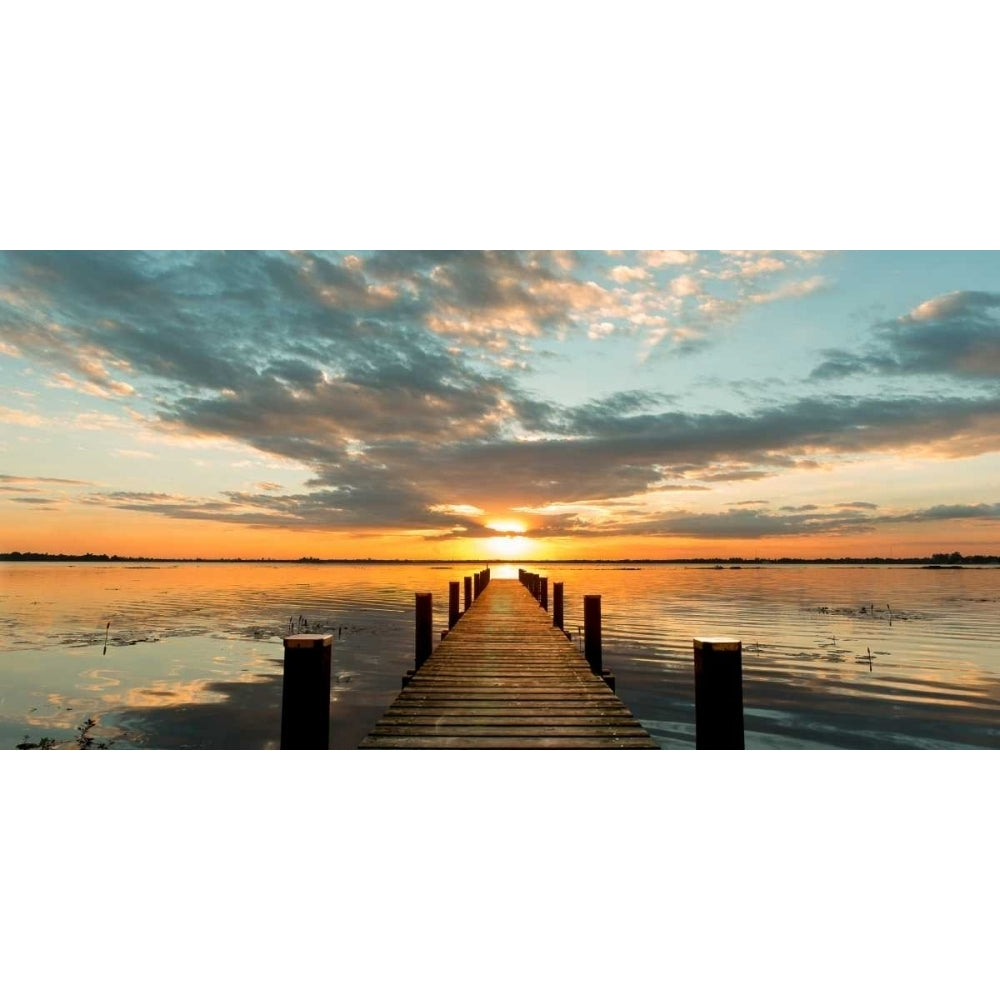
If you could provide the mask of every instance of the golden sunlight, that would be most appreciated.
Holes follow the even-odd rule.
[[[493,557],[504,559],[515,559],[528,553],[534,546],[534,542],[522,535],[508,535],[500,535],[486,539],[485,544],[487,549]]]
[[[512,534],[517,535],[526,532],[526,526],[523,522],[513,519],[499,519],[486,522],[485,527],[491,530],[508,535]]]

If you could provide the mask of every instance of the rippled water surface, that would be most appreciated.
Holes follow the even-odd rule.
[[[282,639],[291,625],[334,634],[331,746],[355,747],[398,692],[413,655],[413,593],[434,592],[435,634],[446,625],[448,584],[478,569],[466,565],[96,564],[0,564],[0,747],[47,739],[72,747],[87,719],[95,720],[87,735],[114,748],[273,748],[279,745]],[[664,749],[694,746],[692,637],[728,635],[743,641],[745,719],[748,748],[1000,748],[1000,569],[988,567],[936,571],[903,566],[696,566],[523,565],[565,585],[567,630],[578,634],[584,594],[601,594],[605,665],[617,675],[617,692]],[[493,575],[516,576],[516,566],[494,566]]]

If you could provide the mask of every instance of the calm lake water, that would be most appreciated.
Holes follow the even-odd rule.
[[[71,747],[87,718],[95,720],[88,735],[115,748],[277,748],[280,732],[282,638],[301,617],[313,631],[334,632],[331,747],[353,749],[400,690],[400,675],[412,665],[414,591],[434,592],[435,634],[446,627],[448,584],[480,568],[468,565],[98,564],[0,564],[0,748],[47,738]],[[604,662],[617,676],[617,693],[664,749],[694,748],[692,637],[727,634],[742,640],[747,748],[1000,748],[1000,569],[988,567],[933,571],[905,566],[711,566],[519,565],[565,584],[567,630],[582,628],[583,594],[602,594]],[[516,576],[517,565],[493,565],[493,576]]]

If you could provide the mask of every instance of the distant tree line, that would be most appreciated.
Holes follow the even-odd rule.
[[[87,553],[79,555],[56,554],[14,551],[7,553],[0,553],[0,559],[7,561],[124,561],[121,557],[114,555]]]
[[[996,562],[998,557],[994,556],[977,555],[963,556],[959,551],[948,553],[934,553],[928,561],[933,564],[976,564]]]

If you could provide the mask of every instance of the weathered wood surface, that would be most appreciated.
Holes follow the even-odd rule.
[[[527,589],[515,580],[492,580],[409,682],[361,744],[360,748],[494,749],[656,749],[656,744],[627,709],[561,631],[556,629]]]

